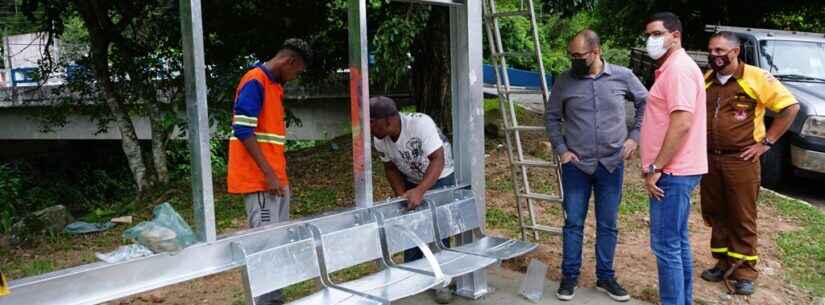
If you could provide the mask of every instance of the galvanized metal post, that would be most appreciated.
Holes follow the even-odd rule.
[[[195,215],[197,234],[200,240],[208,242],[216,240],[216,233],[210,151],[209,134],[209,124],[207,110],[207,93],[205,71],[201,0],[180,0],[181,27],[184,51],[184,68],[189,142],[191,149],[193,208]]]
[[[369,100],[369,69],[368,58],[366,0],[351,0],[348,19],[349,45],[351,111],[353,150],[353,168],[355,199],[357,207],[371,207],[373,203],[372,176],[371,147]]]
[[[450,29],[453,127],[455,148],[455,169],[457,184],[467,183],[471,184],[483,228],[486,208],[485,199],[484,152],[484,120],[482,84],[483,80],[482,59],[483,54],[482,43],[482,3],[478,1],[466,1],[463,6],[450,7]],[[490,292],[487,285],[486,271],[482,270],[457,278],[457,295],[476,299]],[[458,242],[470,242],[475,237],[470,234],[463,234]]]

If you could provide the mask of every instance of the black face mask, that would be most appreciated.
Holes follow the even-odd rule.
[[[587,64],[586,59],[582,58],[573,58],[572,61],[571,68],[575,75],[580,76],[584,76],[589,74],[590,70],[590,65]]]
[[[714,56],[709,54],[708,57],[708,61],[709,65],[713,70],[718,72],[728,66],[731,62],[732,61],[728,58],[729,52],[728,54],[718,55]]]

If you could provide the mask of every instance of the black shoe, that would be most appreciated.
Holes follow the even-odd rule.
[[[611,298],[615,301],[624,302],[629,301],[630,297],[624,288],[621,287],[614,277],[610,279],[600,280],[597,281],[597,290],[604,292]]]
[[[556,296],[559,300],[566,301],[572,300],[575,295],[575,289],[578,281],[574,280],[562,279],[560,286],[556,293]]]
[[[754,285],[752,281],[748,280],[738,280],[734,282],[734,284],[735,294],[744,295],[752,295],[754,292]]]
[[[702,271],[701,278],[709,282],[720,282],[724,279],[724,275],[726,271],[726,270],[716,267]]]

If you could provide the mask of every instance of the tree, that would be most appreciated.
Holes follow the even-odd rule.
[[[88,45],[88,51],[81,53],[74,63],[80,65],[57,93],[72,92],[42,117],[54,127],[66,122],[66,114],[77,113],[91,116],[103,132],[111,121],[121,133],[121,144],[138,191],[143,192],[153,186],[166,184],[169,180],[166,146],[171,132],[177,127],[185,131],[183,96],[182,57],[178,1],[167,0],[124,1],[84,0],[62,1],[40,0],[24,0],[23,10],[32,23],[39,25],[39,30],[49,34],[50,39],[67,35],[66,28],[78,20],[85,33],[81,40]],[[206,34],[205,41],[210,89],[209,98],[214,114],[224,117],[222,126],[228,126],[234,88],[240,76],[256,59],[265,60],[272,57],[280,44],[286,37],[301,37],[318,30],[318,18],[324,17],[315,13],[323,8],[322,4],[300,1],[284,3],[249,1],[206,1],[204,8]],[[145,153],[137,137],[132,117],[138,115],[149,117],[151,124],[151,153]],[[48,56],[41,66],[43,76],[66,68],[67,62],[54,62]],[[275,35],[260,29],[281,29]],[[88,104],[90,100],[100,102]]]

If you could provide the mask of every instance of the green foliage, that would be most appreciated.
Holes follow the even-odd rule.
[[[9,232],[14,221],[14,217],[16,214],[16,208],[19,204],[18,201],[21,195],[24,191],[24,180],[22,175],[18,169],[10,164],[0,163],[0,201],[5,202],[4,208],[0,210],[0,232]]]
[[[768,22],[778,29],[796,31],[800,31],[825,33],[825,19],[821,18],[825,15],[825,8],[814,8],[812,9],[806,9],[786,11],[778,11],[770,15],[767,19]]]
[[[547,73],[558,74],[568,69],[571,63],[567,51],[567,46],[569,42],[579,31],[590,28],[595,28],[604,17],[590,10],[580,10],[568,15],[561,12],[547,13],[537,19],[539,40],[542,53],[542,60]],[[505,50],[528,51],[533,49],[534,44],[529,19],[525,17],[500,18],[499,24],[502,37],[502,44]],[[606,61],[615,64],[627,66],[629,62],[629,50],[625,47],[617,45],[608,35],[601,35],[602,45],[602,54]],[[537,71],[535,60],[531,55],[512,58],[508,57],[508,67]],[[497,12],[519,10],[521,5],[518,1],[498,1]],[[489,50],[485,50],[485,54],[489,59]],[[485,46],[488,46],[485,35]]]
[[[170,141],[167,147],[167,154],[169,158],[170,171],[172,180],[181,181],[189,180],[191,176],[191,149],[188,141],[183,140]],[[228,141],[217,138],[213,138],[209,141],[211,156],[211,164],[213,177],[221,177],[226,175],[228,159]]]
[[[89,161],[78,162],[73,169],[53,168],[44,173],[40,173],[34,168],[47,165],[36,165],[38,161],[34,160],[13,162],[0,162],[0,202],[4,202],[4,207],[0,211],[0,233],[9,231],[12,224],[32,212],[58,204],[64,205],[74,214],[84,214],[90,212],[84,220],[94,221],[105,219],[112,214],[111,210],[124,198],[128,198],[134,194],[134,188],[130,182],[128,169],[115,167],[107,168],[105,162],[101,163]],[[114,163],[120,162],[114,159]]]
[[[394,86],[405,80],[408,75],[408,68],[412,63],[413,58],[409,54],[413,40],[424,28],[429,18],[430,7],[417,4],[385,4],[388,8],[389,19],[383,21],[376,31],[370,44],[377,63],[372,69],[376,76],[374,80],[384,80],[386,86]],[[381,1],[371,1],[375,3]]]

